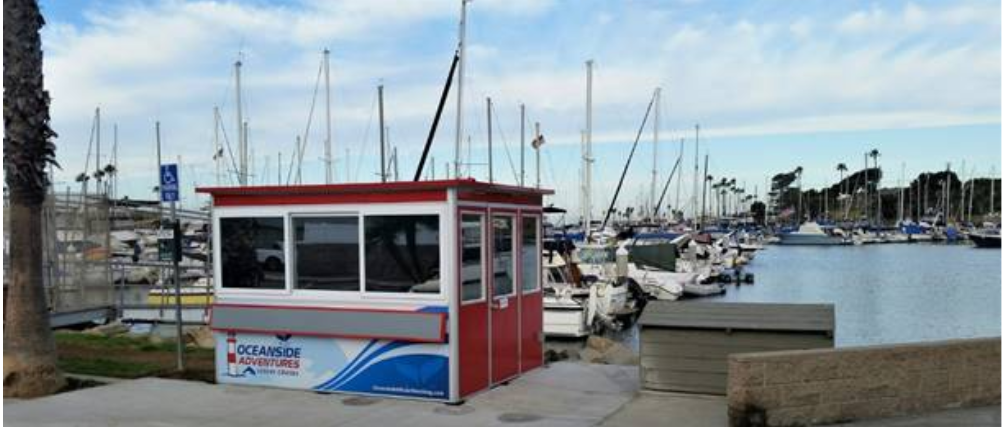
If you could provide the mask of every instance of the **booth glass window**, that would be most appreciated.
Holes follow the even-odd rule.
[[[513,254],[514,226],[514,217],[502,216],[492,218],[493,236],[493,273],[492,288],[494,297],[508,296],[515,293],[514,284],[515,270]]]
[[[483,216],[478,214],[463,214],[461,221],[461,247],[462,261],[461,274],[462,284],[461,289],[462,301],[475,301],[483,298],[483,246],[482,242]]]
[[[438,294],[440,290],[440,232],[438,215],[376,215],[365,217],[365,291],[381,293],[405,293]]]
[[[285,289],[284,222],[283,217],[240,217],[240,218],[220,218],[221,273],[222,277],[221,284],[222,288],[241,289]]]
[[[295,247],[295,288],[301,290],[358,291],[360,287],[359,254],[359,218],[354,216],[339,216],[317,217],[293,217]]]
[[[538,232],[537,217],[526,216],[522,218],[522,243],[521,247],[522,267],[522,291],[534,291],[538,289],[539,283],[540,260],[542,255],[537,238]]]

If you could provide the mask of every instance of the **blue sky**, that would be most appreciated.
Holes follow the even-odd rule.
[[[888,184],[895,185],[904,162],[908,174],[962,164],[981,175],[1000,170],[1000,4],[992,1],[773,1],[741,2],[701,0],[625,1],[476,0],[470,5],[464,117],[472,164],[486,162],[485,97],[491,96],[497,108],[496,178],[513,182],[509,154],[518,166],[518,104],[525,102],[530,122],[539,121],[548,140],[543,152],[543,184],[558,189],[554,202],[575,209],[578,202],[579,141],[584,122],[585,59],[596,60],[594,100],[597,202],[611,193],[654,87],[663,87],[659,164],[663,178],[671,167],[681,137],[687,138],[687,178],[692,175],[693,124],[701,124],[702,149],[711,156],[710,173],[762,188],[768,175],[802,166],[806,185],[821,185],[836,177],[835,163],[861,168],[863,151],[880,149]],[[400,150],[402,176],[412,175],[457,41],[458,0],[344,1],[80,1],[42,1],[48,24],[43,31],[47,85],[53,97],[52,113],[62,171],[56,174],[60,190],[84,167],[94,107],[102,107],[103,163],[107,163],[113,123],[119,126],[121,191],[133,197],[150,197],[154,179],[153,122],[162,121],[165,159],[182,156],[182,178],[186,186],[214,184],[212,107],[220,106],[227,134],[234,134],[232,64],[240,52],[243,57],[245,102],[257,183],[275,183],[278,153],[288,162],[296,136],[304,134],[322,49],[331,48],[335,166],[338,180],[373,180],[376,176],[375,86],[385,84],[390,142]],[[652,161],[651,135],[647,131],[627,183],[626,201],[640,201],[648,191]],[[304,182],[322,182],[323,117],[315,115],[303,164]],[[439,176],[452,152],[455,121],[455,92],[444,114],[433,151]],[[469,171],[486,180],[486,167],[474,164]],[[534,177],[532,153],[527,153],[528,176]],[[187,190],[185,203],[193,206],[199,201]]]

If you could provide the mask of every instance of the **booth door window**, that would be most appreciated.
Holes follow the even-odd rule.
[[[227,289],[285,289],[284,222],[283,217],[234,217],[219,219],[221,276],[221,287]]]
[[[522,288],[523,293],[533,292],[539,289],[540,263],[542,254],[539,243],[538,236],[538,222],[537,217],[529,216],[522,216],[522,223],[521,256],[522,264],[521,268],[522,272]]]
[[[519,367],[519,298],[514,297],[519,285],[516,274],[515,264],[516,236],[516,222],[514,216],[501,214],[492,216],[492,247],[490,285],[492,290],[491,309],[491,383],[500,383],[518,374]]]
[[[465,302],[478,301],[484,299],[483,272],[483,247],[482,243],[483,229],[483,216],[478,214],[463,214],[461,226],[461,255],[462,259],[461,270],[461,301]]]

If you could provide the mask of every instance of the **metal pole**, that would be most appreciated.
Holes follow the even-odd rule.
[[[486,97],[487,115],[487,124],[488,160],[488,179],[489,183],[493,183],[493,162],[492,131],[493,133],[492,124],[492,106],[491,97]]]
[[[183,324],[181,297],[181,289],[179,259],[179,254],[175,253],[172,257],[173,267],[173,273],[175,288],[175,305],[176,339],[177,367],[178,371],[184,371],[184,347]],[[178,222],[177,213],[176,202],[172,201],[170,206],[172,227],[175,249],[179,248],[181,235],[180,230],[180,223]],[[179,197],[180,195],[180,185],[179,187]]]
[[[591,224],[592,202],[591,198],[592,192],[592,163],[593,159],[592,152],[592,89],[593,69],[594,61],[589,59],[586,63],[587,78],[586,83],[586,120],[585,139],[584,170],[585,180],[584,187],[584,229],[586,242],[590,241],[591,234],[590,231]]]
[[[383,86],[381,83],[378,87],[379,114],[380,134],[380,176],[381,182],[385,183],[387,180],[385,153],[385,135],[384,112],[383,90]]]
[[[331,101],[329,63],[330,51],[325,48],[323,52],[324,60],[325,94],[326,98],[326,129],[325,152],[325,184],[332,184],[334,177],[332,158],[332,143],[331,120]]]
[[[520,104],[520,171],[519,186],[525,186],[525,104]]]
[[[156,149],[157,161],[158,165],[156,169],[157,178],[157,182],[158,192],[159,193],[160,180],[159,176],[160,170],[162,164],[161,149],[161,140],[160,123],[158,120],[155,124],[155,131]],[[162,209],[162,203],[158,194],[158,214],[157,216],[159,225],[162,221],[163,216]]]

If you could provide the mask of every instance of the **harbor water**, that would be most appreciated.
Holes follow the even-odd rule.
[[[959,338],[999,336],[1001,332],[1001,252],[993,249],[978,249],[965,245],[925,244],[885,244],[875,245],[828,247],[796,247],[772,245],[759,253],[745,271],[755,274],[755,285],[729,286],[727,294],[709,300],[738,302],[832,303],[836,311],[836,346],[849,346],[915,342]]]

